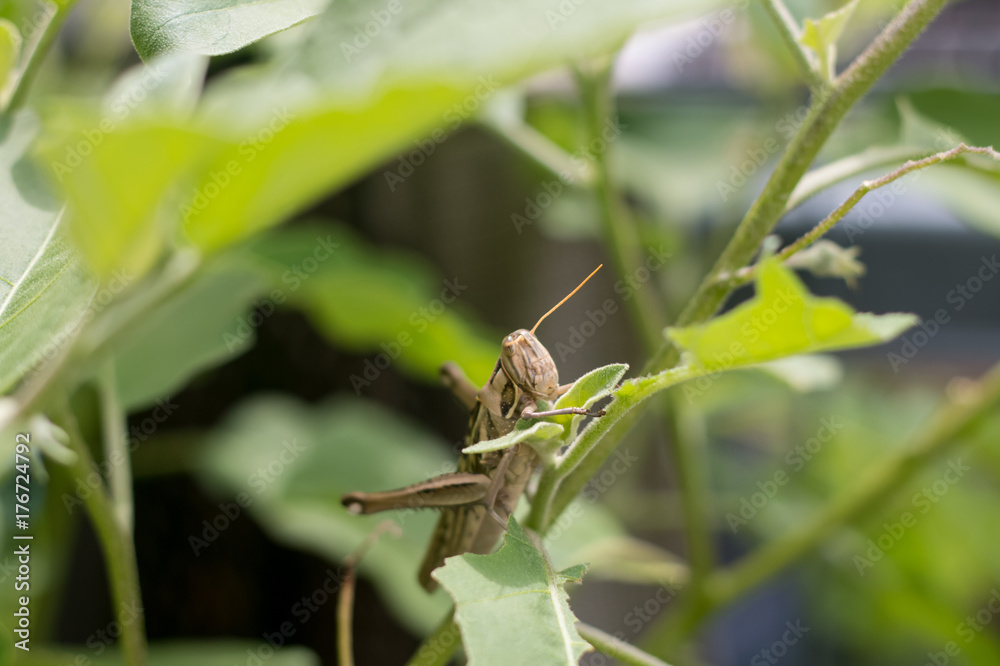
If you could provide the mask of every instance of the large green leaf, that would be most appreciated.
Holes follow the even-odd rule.
[[[46,359],[54,357],[77,331],[87,313],[87,307],[95,290],[95,284],[67,241],[59,203],[49,195],[42,180],[25,157],[25,151],[38,129],[38,122],[30,113],[23,112],[0,120],[0,198],[4,202],[0,211],[0,235],[3,251],[0,255],[0,392],[7,392],[17,381]]]
[[[22,41],[20,33],[15,25],[8,20],[0,18],[0,100],[3,100],[4,92],[8,87],[11,76],[16,67],[20,53]]]
[[[271,34],[284,30],[321,12],[330,0],[133,0],[131,7],[131,37],[138,53],[145,60],[159,53],[175,51],[188,51],[206,55],[217,55],[232,52]]]
[[[428,595],[417,582],[417,569],[437,517],[433,511],[399,511],[369,516],[352,515],[340,503],[340,495],[354,490],[374,491],[400,487],[455,469],[454,459],[437,439],[372,403],[356,400],[341,400],[311,408],[284,397],[259,397],[244,404],[209,436],[210,444],[196,469],[204,482],[238,501],[242,494],[244,505],[271,536],[286,545],[317,553],[337,563],[354,550],[380,521],[390,517],[402,526],[402,538],[384,538],[367,553],[361,564],[361,572],[370,578],[399,619],[416,632],[426,633],[444,616],[448,605],[443,594]],[[198,542],[200,526],[191,545],[196,554],[213,545],[210,541]],[[223,531],[217,538],[228,538]]]
[[[548,557],[511,516],[503,547],[491,556],[469,554],[448,558],[443,566],[432,574],[455,601],[455,616],[471,666],[507,665],[513,655],[530,656],[530,663],[544,666],[577,664],[582,654],[592,649],[580,636],[575,627],[576,619],[569,607],[564,585],[568,582],[580,582],[587,565],[578,565],[557,572],[553,569]]]
[[[912,314],[893,313],[882,315],[855,312],[845,303],[833,298],[819,298],[812,296],[793,272],[771,257],[760,264],[756,283],[757,293],[752,300],[703,324],[684,328],[667,329],[668,337],[688,352],[692,364],[709,371],[724,370],[798,354],[874,345],[889,341],[917,323],[918,319]]]

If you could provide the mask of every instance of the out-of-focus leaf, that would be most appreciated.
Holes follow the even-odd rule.
[[[576,619],[569,607],[564,583],[581,581],[586,565],[579,565],[557,572],[543,553],[518,524],[511,516],[502,548],[492,555],[464,555],[448,558],[445,565],[432,574],[455,601],[455,617],[471,666],[509,665],[512,655],[531,655],[531,663],[548,666],[557,664],[576,665],[583,653],[593,649],[579,635],[575,626]]]
[[[12,74],[17,65],[22,41],[20,33],[15,25],[8,20],[0,18],[0,97],[7,88]]]
[[[262,641],[215,640],[211,641],[155,642],[149,646],[149,666],[228,666],[254,659],[264,661],[270,666],[318,666],[320,660],[310,649],[297,645],[287,645],[277,649]],[[109,648],[97,655],[91,646],[58,650],[32,646],[31,652],[19,653],[14,663],[20,666],[59,666],[74,662],[79,655],[86,654],[89,662],[95,666],[122,666],[125,662],[118,648]]]
[[[251,514],[273,538],[289,546],[314,552],[336,563],[353,551],[380,521],[389,516],[402,526],[402,538],[382,538],[366,555],[360,566],[363,574],[371,578],[387,604],[401,621],[416,632],[426,633],[444,616],[447,606],[445,595],[428,595],[417,583],[417,569],[437,517],[433,511],[404,510],[373,516],[351,515],[340,503],[340,495],[354,490],[374,491],[401,487],[455,469],[454,460],[433,437],[372,403],[355,400],[342,400],[311,408],[284,397],[260,397],[244,404],[209,436],[210,444],[196,469],[205,483],[235,497],[245,494]],[[212,543],[191,543],[197,554]],[[228,538],[223,531],[217,539]]]
[[[843,378],[843,366],[839,359],[831,355],[811,355],[805,354],[770,361],[758,365],[757,369],[773,376],[800,393],[831,389]]]
[[[806,249],[793,255],[785,262],[788,267],[807,270],[818,277],[832,277],[844,279],[851,288],[855,288],[857,284],[857,279],[865,274],[866,268],[857,258],[861,251],[860,246],[842,247],[833,242],[826,239],[821,239]]]
[[[255,328],[244,318],[253,298],[265,290],[266,282],[258,270],[230,260],[208,267],[194,282],[149,313],[114,350],[117,387],[124,409],[136,409],[153,403],[156,399],[169,396],[179,389],[195,374],[243,352],[253,344]]]
[[[681,586],[686,582],[689,574],[688,567],[679,557],[651,543],[627,535],[616,538],[610,538],[595,542],[577,552],[577,556],[588,563],[588,579],[597,578],[639,584],[659,584]]]
[[[840,37],[846,24],[857,6],[859,0],[852,0],[839,9],[828,13],[817,20],[805,19],[802,32],[799,38],[800,43],[814,52],[819,62],[819,72],[829,82],[835,75],[834,69],[837,55],[836,42]]]
[[[304,21],[321,12],[330,0],[133,0],[131,7],[131,36],[139,56],[145,61],[157,54],[174,51],[191,52],[206,55],[218,55],[231,52]]]
[[[892,339],[918,322],[914,315],[898,313],[880,315],[857,313],[838,299],[813,297],[792,271],[772,258],[763,261],[759,268],[756,284],[757,294],[752,300],[701,325],[667,329],[668,338],[689,352],[692,363],[708,370],[722,370],[799,354],[875,345]]]
[[[293,306],[304,310],[322,333],[335,343],[363,353],[379,354],[404,371],[430,382],[438,382],[441,363],[451,360],[459,364],[473,380],[482,384],[494,367],[499,350],[499,335],[494,340],[477,324],[465,320],[456,307],[467,287],[456,275],[438,282],[429,268],[410,254],[373,249],[341,225],[321,225],[315,224],[274,231],[251,245],[251,253],[265,262],[276,290]],[[351,380],[359,391],[374,381],[381,370],[372,359],[370,369]]]
[[[38,122],[29,112],[22,112],[0,120],[0,195],[4,203],[0,211],[0,300],[0,392],[7,392],[16,382],[46,359],[54,357],[80,326],[96,287],[65,235],[60,204],[49,195],[40,176],[25,157],[26,148],[38,130]]]
[[[103,99],[103,116],[120,122],[126,118],[140,116],[186,118],[192,113],[200,96],[209,58],[188,53],[178,53],[155,58],[147,63],[134,66],[124,72],[114,83]]]

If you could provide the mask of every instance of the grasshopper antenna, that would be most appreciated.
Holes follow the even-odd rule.
[[[570,298],[604,265],[601,264],[588,275],[578,286],[547,312],[539,319],[530,331],[533,335],[541,322]]]

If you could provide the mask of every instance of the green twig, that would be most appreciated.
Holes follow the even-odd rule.
[[[632,666],[671,666],[665,662],[597,628],[579,621],[576,626],[578,631],[583,638],[601,652],[616,659],[620,662]]]
[[[126,434],[126,416],[119,399],[117,391],[114,360],[108,360],[101,369],[98,378],[98,386],[105,460],[109,466],[108,483],[116,517],[124,534],[132,535],[134,511],[133,504],[131,463]]]
[[[1000,162],[1000,154],[991,147],[971,147],[961,143],[953,149],[941,152],[919,160],[909,161],[898,168],[876,179],[864,181],[846,200],[811,230],[778,253],[777,258],[783,261],[804,249],[822,237],[838,222],[868,193],[889,184],[914,171],[939,163],[955,159],[966,153],[985,155]],[[730,288],[751,282],[757,269],[755,265],[743,267],[732,276],[720,276],[721,280],[727,281]]]
[[[677,640],[686,636],[699,622],[716,609],[731,603],[767,579],[816,548],[829,536],[845,526],[860,522],[874,515],[912,479],[928,462],[969,436],[984,419],[994,414],[1000,401],[1000,363],[998,363],[971,389],[964,391],[961,401],[944,404],[932,419],[930,425],[919,434],[911,445],[904,447],[871,469],[851,488],[829,503],[803,527],[753,553],[729,569],[717,571],[706,582],[706,603],[696,608],[692,604],[649,631],[653,638],[652,651],[659,654],[669,653]]]
[[[116,516],[114,504],[103,482],[82,498],[104,555],[116,620],[120,622],[123,662],[129,666],[144,666],[147,662],[147,648],[144,624],[144,618],[134,546],[131,535],[122,528]],[[70,447],[76,455],[76,460],[70,468],[78,483],[84,483],[92,477],[100,478],[100,473],[84,440],[68,402],[61,400],[54,408],[54,422],[69,434]]]
[[[514,122],[499,121],[485,116],[480,121],[483,126],[491,130],[529,158],[568,184],[583,187],[593,186],[594,172],[591,163],[575,158],[530,125],[522,121]]]
[[[44,61],[46,56],[59,33],[76,0],[62,0],[58,2],[49,3],[55,6],[54,12],[45,26],[42,33],[21,69],[4,113],[12,112],[24,105],[33,82]]]
[[[807,50],[800,42],[801,30],[794,18],[781,0],[762,0],[762,5],[771,18],[805,78],[810,87],[815,90],[821,90],[826,84]]]

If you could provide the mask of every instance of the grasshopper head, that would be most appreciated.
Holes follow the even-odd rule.
[[[502,345],[501,362],[503,370],[520,389],[531,396],[547,399],[555,399],[559,385],[559,380],[556,365],[549,352],[531,332],[525,329],[518,329],[504,338]]]

